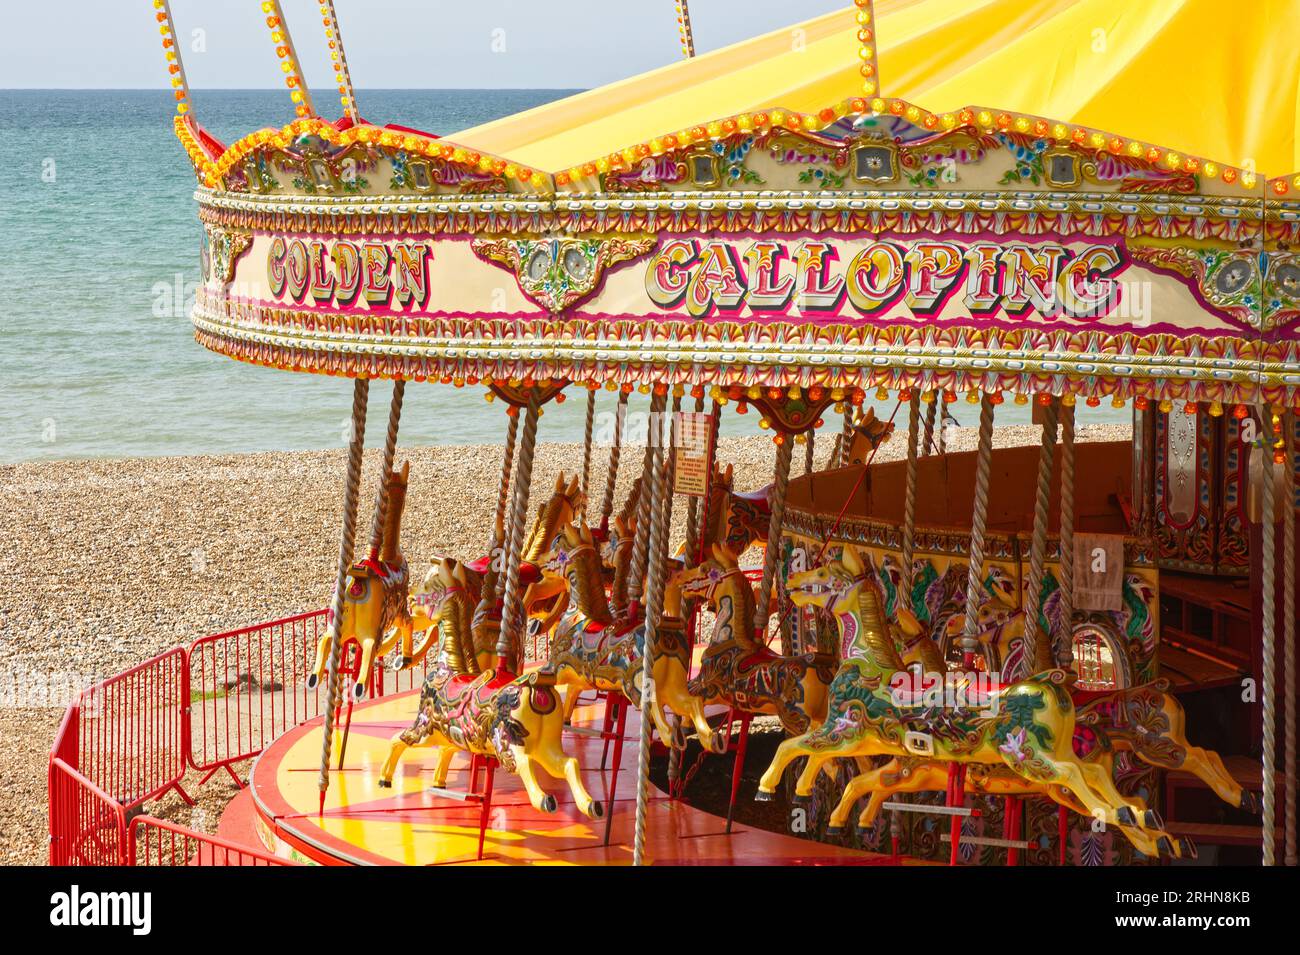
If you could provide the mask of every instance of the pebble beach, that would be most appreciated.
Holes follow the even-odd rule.
[[[339,450],[234,455],[34,462],[0,466],[0,561],[14,573],[0,595],[0,766],[0,864],[43,864],[47,859],[46,778],[49,749],[66,705],[82,687],[200,636],[327,605],[337,557],[346,452]],[[500,445],[399,448],[399,460],[410,460],[411,476],[402,535],[403,551],[417,576],[435,555],[475,556],[482,552],[494,511],[500,474]],[[171,797],[147,811],[213,832],[223,804],[237,791],[228,778],[215,778],[199,787],[197,776],[186,786],[199,802],[194,809]],[[771,481],[772,445],[769,438],[721,438],[718,460],[734,464],[737,489],[759,488]],[[541,444],[535,462],[534,495],[548,492],[559,472],[581,466],[581,447],[569,444]],[[995,429],[997,447],[1038,443],[1038,428],[1016,425]],[[1079,441],[1128,440],[1128,425],[1085,425],[1079,429]],[[366,453],[361,526],[367,527],[379,452]],[[974,450],[975,431],[967,428],[950,432],[949,451]],[[634,476],[640,459],[632,452],[620,474],[620,500]],[[890,460],[906,454],[902,435],[882,446],[877,459]],[[606,453],[593,455],[592,488],[604,488]],[[830,452],[831,440],[823,439],[815,451],[819,466]],[[802,472],[802,449],[796,449],[794,474]]]

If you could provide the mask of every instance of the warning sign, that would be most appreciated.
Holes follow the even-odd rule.
[[[711,415],[703,412],[677,412],[674,417],[674,426],[676,433],[676,442],[674,447],[673,490],[676,494],[700,497],[707,495],[711,454],[712,423]]]

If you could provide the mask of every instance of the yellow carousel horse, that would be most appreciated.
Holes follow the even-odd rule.
[[[530,677],[536,682],[566,687],[570,708],[584,690],[618,691],[636,707],[642,709],[642,661],[647,623],[642,619],[617,623],[606,599],[601,573],[601,562],[589,528],[566,525],[557,536],[545,572],[563,574],[568,581],[569,605],[552,634],[547,663]],[[649,714],[662,740],[671,747],[682,744],[672,733],[665,711],[665,705],[692,724],[706,750],[722,752],[722,743],[706,719],[701,699],[689,692],[690,651],[680,610],[680,593],[671,580],[666,587],[661,625],[658,629],[652,672],[654,692]]]
[[[756,714],[777,715],[788,733],[799,734],[823,722],[827,707],[827,689],[835,673],[835,659],[829,655],[814,653],[786,656],[774,654],[754,633],[755,600],[753,590],[733,554],[716,544],[711,547],[711,556],[699,565],[679,572],[674,579],[683,599],[703,598],[716,617],[709,643],[702,656],[699,673],[689,682],[689,690],[707,703],[723,703],[734,709]]]
[[[1041,785],[1064,786],[1088,812],[1110,824],[1153,828],[1156,821],[1141,805],[1125,799],[1105,772],[1086,767],[1073,752],[1074,710],[1066,687],[1071,675],[1055,669],[974,696],[969,705],[945,708],[937,714],[928,706],[900,705],[891,689],[896,675],[905,669],[885,623],[878,594],[864,562],[850,545],[841,559],[790,577],[788,588],[795,606],[819,606],[831,611],[840,627],[841,666],[831,685],[827,720],[818,728],[782,743],[759,785],[759,799],[770,799],[789,762],[802,755],[809,759],[796,785],[796,796],[807,798],[816,775],[828,760],[839,757],[927,755],[943,763],[953,762],[1007,766],[1019,776]]]
[[[468,593],[457,584],[456,568],[450,566],[445,573],[452,585],[445,588],[435,619],[441,663],[424,680],[413,725],[392,738],[390,751],[380,773],[379,786],[390,787],[400,756],[409,747],[438,746],[439,752],[433,783],[444,787],[452,756],[459,751],[495,757],[502,767],[519,775],[533,807],[541,812],[555,812],[558,802],[538,784],[535,768],[540,766],[550,777],[566,780],[578,811],[591,818],[603,816],[603,805],[592,798],[581,781],[578,761],[563,750],[562,739],[564,716],[559,694],[550,686],[535,686],[505,670],[479,667],[484,655],[483,637],[474,636],[475,607]]]
[[[381,544],[377,552],[352,565],[347,572],[342,613],[338,629],[339,644],[345,649],[348,643],[355,642],[360,648],[360,663],[357,680],[352,689],[353,698],[360,699],[364,694],[366,681],[375,660],[384,657],[400,642],[409,648],[412,638],[412,620],[408,608],[409,571],[407,563],[401,553],[399,539],[409,471],[408,461],[400,470],[389,474],[387,481],[387,504]],[[331,641],[327,633],[318,643],[315,661],[307,679],[307,687],[313,690],[326,675]]]

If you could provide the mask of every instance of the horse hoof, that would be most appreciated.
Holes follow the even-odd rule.
[[[317,674],[313,673],[307,677],[306,684],[306,688],[310,690],[315,689],[319,683],[319,678]]]
[[[1121,806],[1116,809],[1115,813],[1117,825],[1126,826],[1132,827],[1137,825],[1136,816],[1132,809],[1126,806]]]
[[[392,784],[391,780],[386,780],[381,777],[378,781],[378,786],[381,788],[392,788]]]
[[[399,667],[400,670],[406,670],[411,666],[412,662],[412,658],[408,656],[403,656],[401,660]]]
[[[1245,811],[1252,814],[1259,814],[1261,811],[1260,801],[1257,796],[1253,791],[1243,789],[1240,798],[1240,808]]]
[[[804,807],[808,806],[811,802],[811,794],[807,795],[801,795],[796,793],[792,800],[792,805]]]
[[[1157,841],[1157,849],[1160,856],[1176,856],[1177,854],[1173,840],[1168,835],[1161,835]]]
[[[360,701],[364,697],[365,687],[363,683],[359,682],[354,685],[352,692],[353,699],[356,701]]]
[[[548,794],[543,798],[540,811],[547,813],[554,813],[557,809],[557,801],[554,796]]]
[[[1180,838],[1181,857],[1194,860],[1199,857],[1199,852],[1195,843],[1192,839],[1185,837]]]
[[[774,799],[774,793],[765,791],[761,789],[758,789],[755,796],[755,801],[760,802],[772,802]]]
[[[1163,821],[1158,812],[1153,809],[1148,809],[1144,812],[1142,827],[1151,830],[1159,830],[1165,828]]]
[[[845,831],[844,826],[830,826],[828,825],[826,829],[826,836],[832,838],[838,838],[843,836]]]
[[[604,808],[602,802],[593,800],[590,807],[589,816],[592,818],[599,819],[604,817]]]

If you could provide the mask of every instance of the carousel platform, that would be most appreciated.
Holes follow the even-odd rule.
[[[638,712],[630,711],[615,803],[608,801],[614,774],[601,770],[601,740],[577,734],[566,736],[566,747],[581,759],[586,787],[614,813],[608,847],[604,844],[605,820],[589,820],[577,812],[562,781],[539,780],[560,802],[555,814],[534,811],[514,774],[497,771],[482,859],[477,859],[480,805],[430,793],[435,749],[411,749],[404,755],[390,790],[378,786],[378,774],[393,734],[409,725],[416,691],[360,703],[354,711],[344,771],[333,773],[323,815],[318,813],[318,772],[321,739],[319,718],[282,735],[263,752],[251,769],[249,795],[233,801],[222,822],[223,834],[260,841],[260,847],[301,862],[331,865],[448,865],[631,865],[635,807]],[[787,836],[738,824],[727,835],[724,820],[679,801],[652,787],[648,826],[647,860],[659,865],[890,865],[891,858]],[[467,791],[470,772],[469,757],[455,758],[446,789]],[[574,714],[575,726],[599,726],[602,708],[583,704]]]

